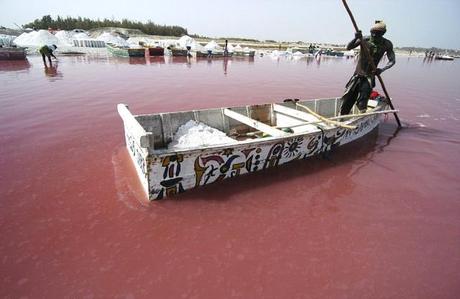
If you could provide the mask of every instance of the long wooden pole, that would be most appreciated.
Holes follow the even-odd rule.
[[[308,107],[304,105],[298,103],[294,103],[297,104],[295,105],[304,109],[309,113],[317,118],[323,122],[341,127],[348,129],[356,129],[356,126],[352,125],[349,125],[341,123],[341,122],[329,119],[318,114],[312,110]]]
[[[387,110],[383,111],[379,111],[366,113],[352,114],[345,115],[334,117],[329,118],[329,119],[334,120],[346,118],[360,117],[381,114],[385,114],[394,112],[398,112],[400,110]],[[300,123],[295,125],[285,126],[277,126],[274,128],[280,129],[289,128],[293,128],[307,125],[318,124],[323,122],[325,121],[319,120],[315,120],[317,121],[312,121]]]
[[[369,50],[367,46],[363,41],[363,39],[361,39],[361,49],[364,53],[369,62],[370,66],[371,66],[372,70],[376,71],[376,66],[369,52]],[[383,90],[385,95],[392,110],[396,110],[395,109],[391,101],[391,99],[387,91],[383,81],[380,75],[378,74],[377,73],[377,77]],[[359,30],[359,29],[354,18],[352,13],[347,4],[346,0],[342,0],[344,6],[348,13],[350,17],[356,32],[360,31]],[[402,126],[399,118],[396,112],[394,112],[394,115],[399,127],[401,127]]]

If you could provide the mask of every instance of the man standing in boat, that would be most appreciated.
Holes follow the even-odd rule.
[[[347,50],[353,49],[359,46],[362,42],[367,45],[370,54],[376,67],[385,53],[388,58],[388,62],[386,66],[382,68],[377,68],[373,70],[366,56],[361,50],[355,71],[353,75],[347,84],[345,92],[342,98],[342,105],[340,110],[340,114],[343,115],[349,114],[355,102],[360,112],[364,113],[367,108],[367,103],[373,87],[375,87],[375,75],[379,75],[384,71],[392,67],[395,63],[395,55],[391,41],[383,37],[386,31],[386,24],[382,21],[376,21],[370,30],[371,36],[369,37],[363,37],[361,31],[355,32],[355,37],[347,46]]]

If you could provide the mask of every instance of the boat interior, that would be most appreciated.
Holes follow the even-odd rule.
[[[226,108],[222,108],[142,115],[134,116],[145,131],[153,136],[153,146],[155,150],[166,149],[173,138],[179,127],[191,120],[203,123],[224,133],[237,141],[243,141],[267,136],[280,137],[285,137],[295,133],[308,133],[319,131],[319,127],[326,128],[334,126],[321,118],[334,119],[338,114],[341,102],[341,98],[331,98],[329,99],[303,100],[286,100],[281,103],[276,103]],[[369,101],[370,108],[375,108],[376,104]],[[353,114],[357,113],[356,107],[354,107]]]

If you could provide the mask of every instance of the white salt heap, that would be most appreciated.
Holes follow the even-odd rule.
[[[105,32],[103,33],[97,37],[97,40],[101,40],[105,42],[106,43],[111,43],[120,46],[129,46],[129,43],[121,37],[113,35],[112,34],[108,32]]]
[[[213,40],[211,41],[203,47],[207,50],[220,50],[223,48],[221,47]]]
[[[15,44],[19,46],[38,46],[54,44],[59,45],[59,39],[52,34],[50,33],[46,30],[38,30],[40,31],[35,31],[28,33],[24,33],[17,37],[14,41]]]
[[[73,37],[75,34],[75,33],[71,31],[62,30],[55,32],[55,37],[59,39],[59,44],[62,45],[69,46],[73,46]]]
[[[85,33],[83,32],[78,33],[74,34],[73,38],[76,39],[85,39],[83,40],[93,39]]]
[[[231,44],[229,42],[227,46],[227,51],[231,53],[234,52],[235,47]]]
[[[233,143],[237,143],[237,141],[229,137],[223,132],[209,126],[203,123],[190,120],[185,124],[179,127],[171,142],[168,147],[170,149],[182,149],[198,147],[203,146],[224,144]]]
[[[243,48],[239,45],[241,44],[237,44],[233,49],[233,51],[238,52],[242,52],[243,50]]]
[[[184,35],[177,41],[181,48],[186,48],[188,46],[193,46],[191,45],[195,43],[195,40],[192,38],[186,35]]]

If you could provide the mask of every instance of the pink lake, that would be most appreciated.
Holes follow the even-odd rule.
[[[425,61],[421,58],[398,56],[396,66],[382,75],[405,127],[398,131],[392,115],[382,121],[379,130],[357,142],[336,150],[326,159],[320,157],[241,177],[188,192],[174,198],[150,203],[146,201],[125,146],[122,122],[116,111],[117,103],[127,103],[134,114],[161,112],[273,102],[288,98],[308,99],[340,96],[354,68],[354,61],[345,59],[295,60],[273,58],[196,60],[161,58],[119,59],[103,56],[58,57],[57,69],[45,71],[40,56],[30,56],[27,62],[0,62],[0,297],[11,298],[434,298],[458,298],[460,294],[460,104],[460,61]]]

